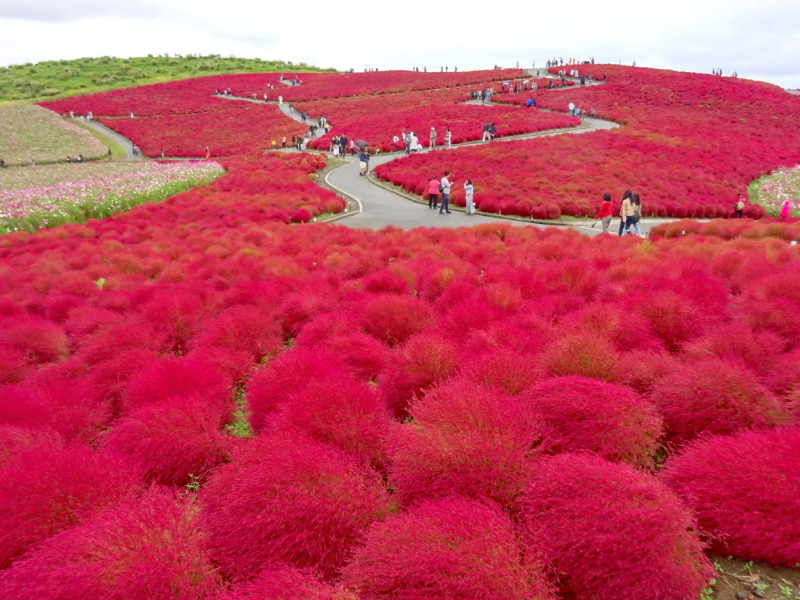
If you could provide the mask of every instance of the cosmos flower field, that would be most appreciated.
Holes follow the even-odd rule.
[[[344,211],[344,200],[313,183],[325,156],[267,152],[260,146],[219,159],[227,174],[210,183],[102,220],[0,236],[0,598],[214,599],[285,598],[361,599],[418,598],[693,600],[713,593],[714,555],[794,569],[800,561],[800,502],[800,267],[795,224],[747,219],[666,223],[649,240],[496,224],[465,228],[368,231],[310,222],[315,215]],[[558,190],[556,176],[582,163],[566,150],[580,143],[612,153],[616,144],[665,159],[646,174],[667,191],[687,173],[686,152],[710,156],[707,194],[712,214],[741,184],[799,159],[797,133],[765,133],[745,160],[694,135],[674,141],[711,117],[699,106],[693,124],[658,133],[640,104],[620,132],[534,140],[570,159],[568,166],[539,163],[538,176]],[[429,157],[466,177],[475,152],[509,153],[534,163],[541,152],[527,140],[456,149]],[[697,75],[608,68],[610,98],[641,74],[642,91],[663,78],[676,93],[695,88]],[[291,92],[338,98],[358,84],[371,95],[380,84],[360,77],[317,74]],[[619,161],[599,188],[584,176],[586,205],[636,169]],[[492,186],[524,187],[529,173],[518,170],[475,183],[487,203]],[[767,85],[736,81],[731,89],[755,88],[764,102],[799,112]],[[411,74],[383,76],[400,93],[426,88]],[[420,156],[388,163],[412,182]],[[724,103],[728,81],[704,92]],[[610,101],[604,116],[621,119],[615,104]],[[234,75],[216,85],[237,87]],[[601,85],[578,93],[603,95]],[[549,200],[561,210],[566,194]]]

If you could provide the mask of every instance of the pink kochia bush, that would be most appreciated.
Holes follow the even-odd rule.
[[[334,376],[345,368],[341,360],[329,351],[307,348],[298,348],[287,352],[269,363],[267,367],[256,372],[246,386],[246,398],[250,414],[250,423],[256,431],[264,430],[273,411],[315,378]]]
[[[268,421],[270,429],[277,432],[293,430],[307,434],[315,439],[338,447],[346,453],[377,468],[383,466],[386,460],[385,444],[390,422],[390,417],[377,393],[368,385],[358,382],[346,373],[333,373],[314,377],[279,406]]]
[[[585,600],[695,600],[715,573],[695,532],[692,516],[675,494],[653,477],[622,464],[613,464],[593,455],[563,454],[536,460],[531,468],[520,504],[521,516],[529,550],[541,552],[543,559],[553,565],[561,594],[566,598]]]
[[[654,387],[649,398],[660,411],[665,421],[667,441],[675,445],[681,445],[703,434],[727,434],[745,429],[771,427],[785,422],[787,417],[782,406],[772,393],[759,382],[757,377],[743,363],[713,357],[687,363],[662,378]]]
[[[612,462],[625,462],[635,467],[648,469],[653,467],[658,441],[662,433],[662,421],[656,409],[635,392],[626,386],[574,376],[545,379],[527,390],[521,397],[542,421],[543,429],[541,451],[551,453],[588,450]]]
[[[233,382],[208,362],[202,359],[184,357],[164,360],[152,365],[148,370],[141,373],[128,384],[124,401],[124,412],[129,413],[144,406],[161,403],[172,396],[194,397],[222,412],[231,410],[232,405],[230,388]]]
[[[97,400],[86,384],[73,381],[66,377],[60,380],[55,376],[53,381],[43,381],[36,383],[32,380],[0,387],[0,422],[39,428],[44,427],[52,428],[70,441],[75,440],[91,443],[112,418],[111,406],[102,400]],[[36,374],[42,377],[45,372],[40,371]]]
[[[405,513],[394,516],[371,527],[364,545],[357,550],[352,562],[344,571],[344,584],[357,591],[361,600],[376,600],[384,598],[401,598],[407,600],[422,600],[428,598],[506,600],[551,600],[555,597],[533,552],[523,555],[512,522],[496,505],[455,497],[426,502]]]
[[[227,415],[215,407],[195,398],[176,396],[155,405],[145,405],[119,421],[102,439],[104,448],[127,459],[132,464],[144,471],[144,478],[161,484],[182,486],[190,482],[192,477],[201,478],[225,459],[231,439],[221,431]]]
[[[723,555],[732,555],[744,560],[757,560],[794,568],[800,561],[800,522],[796,517],[800,512],[800,429],[795,426],[763,431],[746,431],[730,436],[712,436],[690,444],[681,454],[669,460],[661,474],[662,480],[678,494],[697,516],[700,527],[707,536],[712,550]]]
[[[195,599],[212,598],[217,586],[216,578],[203,546],[204,535],[198,527],[196,505],[190,496],[177,497],[172,491],[154,487],[141,497],[128,499],[56,536],[5,571],[0,573],[0,596],[6,600],[26,600],[32,598],[130,600],[152,600],[158,598]]]
[[[412,420],[393,431],[390,478],[397,488],[397,495],[402,504],[407,504],[429,498],[446,496],[453,493],[468,497],[494,500],[504,507],[509,507],[521,491],[529,459],[536,453],[535,446],[539,440],[541,426],[527,405],[497,389],[459,380],[451,380],[425,392],[423,396],[412,401],[409,410]]]
[[[455,373],[458,367],[458,355],[456,346],[439,334],[425,332],[411,337],[402,347],[394,349],[395,354],[379,377],[380,387],[386,406],[395,417],[407,416],[407,407],[411,399],[436,383],[445,379]]]
[[[552,344],[543,354],[541,359],[544,367],[551,375],[574,375],[592,378],[605,381],[616,381],[621,375],[619,364],[619,356],[612,342],[603,335],[588,330],[565,335]]]
[[[362,308],[363,312],[362,323],[366,331],[385,343],[393,346],[405,341],[412,335],[421,331],[433,323],[433,311],[429,304],[413,296],[386,294],[367,300]]]
[[[384,519],[390,510],[390,499],[378,474],[335,448],[299,435],[276,435],[254,439],[234,453],[233,462],[217,469],[201,492],[204,525],[209,532],[209,550],[223,577],[236,580],[251,578],[267,564],[282,561],[296,567],[317,569],[326,577],[333,577],[347,560],[354,546],[360,542],[366,529],[373,521]]]
[[[336,588],[321,581],[314,573],[285,565],[280,564],[268,567],[252,580],[236,584],[232,589],[219,594],[216,600],[358,600],[356,595],[347,591],[340,587]]]
[[[33,445],[20,452],[0,467],[0,568],[5,568],[28,549],[136,491],[139,485],[137,473],[115,457],[98,453],[83,445],[65,443],[57,437],[47,437],[38,445]]]

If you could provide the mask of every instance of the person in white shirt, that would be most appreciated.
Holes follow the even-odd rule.
[[[449,200],[451,188],[451,183],[449,180],[450,171],[446,171],[440,181],[441,195],[441,203],[439,213],[442,214],[446,213],[451,214],[449,207]]]

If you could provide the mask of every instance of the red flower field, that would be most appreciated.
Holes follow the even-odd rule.
[[[616,202],[626,188],[642,195],[643,215],[704,218],[733,216],[733,200],[751,181],[779,167],[800,163],[800,99],[774,86],[741,80],[641,68],[595,65],[590,68],[596,78],[608,73],[608,84],[553,91],[541,89],[531,94],[501,94],[496,101],[521,105],[531,96],[537,99],[537,106],[567,113],[570,101],[588,112],[594,107],[598,116],[625,125],[619,129],[582,135],[519,141],[500,147],[493,145],[461,149],[446,156],[414,157],[379,167],[376,171],[380,177],[415,193],[432,172],[451,171],[458,179],[472,178],[479,210],[551,219],[561,216],[594,216],[603,193],[611,192]],[[763,215],[761,207],[749,205],[745,214],[754,218]],[[457,186],[452,198],[463,206],[463,191]]]
[[[697,600],[714,575],[710,552],[792,568],[799,560],[797,451],[800,422],[800,260],[792,223],[687,222],[665,226],[650,241],[496,224],[457,229],[360,230],[308,221],[319,214],[344,210],[344,201],[313,183],[324,156],[261,152],[259,145],[220,161],[229,172],[211,184],[104,220],[0,237],[0,597],[5,598],[328,598],[332,599],[417,598]],[[482,146],[480,152],[503,152],[509,164],[525,166],[527,141]],[[645,143],[633,121],[622,131],[594,136]],[[720,190],[758,169],[743,160]],[[665,168],[686,169],[678,143]],[[753,145],[769,161],[771,139]],[[416,75],[393,85],[414,89]],[[478,150],[466,149],[439,154],[452,158]],[[592,137],[571,136],[564,148]],[[547,172],[570,174],[560,162]],[[529,174],[516,167],[520,188]],[[786,157],[796,142],[786,133]]]

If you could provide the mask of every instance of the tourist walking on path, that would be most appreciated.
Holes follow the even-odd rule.
[[[474,215],[476,211],[474,203],[474,192],[473,185],[470,179],[467,179],[464,184],[465,194],[465,209],[467,215]]]
[[[451,188],[451,183],[449,180],[450,171],[446,171],[440,182],[441,198],[441,204],[439,212],[441,214],[445,213],[450,214],[449,205],[449,200]]]
[[[613,215],[613,205],[610,193],[603,193],[603,200],[597,212],[595,224],[599,219],[602,223],[602,232],[607,234]]]
[[[450,149],[452,146],[452,136],[449,127],[446,129],[445,136],[445,144],[446,148]]]
[[[361,176],[365,176],[368,172],[369,152],[366,146],[359,149],[358,154],[360,173]]]
[[[640,228],[639,222],[641,217],[641,202],[639,194],[633,194],[632,203],[633,210],[634,214],[631,218],[631,221],[636,233],[639,237],[643,237],[642,232]]]
[[[789,218],[791,213],[791,209],[790,200],[785,200],[783,203],[781,210],[780,215],[782,219],[787,219]]]
[[[434,174],[429,182],[428,191],[429,209],[434,209],[434,210],[438,207],[438,203],[440,187],[440,181]]]
[[[430,134],[430,149],[433,150],[436,148],[436,143],[437,131],[436,133],[435,127],[431,127]]]
[[[620,210],[620,220],[619,235],[623,236],[623,229],[627,235],[630,231],[629,231],[631,223],[630,220],[634,214],[633,210],[632,199],[633,196],[631,190],[625,190],[622,200],[622,204]]]

